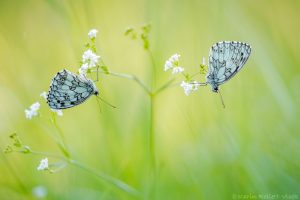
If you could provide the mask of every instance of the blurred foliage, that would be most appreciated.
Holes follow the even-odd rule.
[[[1,0],[0,6],[0,146],[3,151],[10,141],[9,136],[16,131],[23,143],[37,150],[59,154],[60,150],[47,134],[54,130],[39,118],[26,121],[23,110],[40,98],[40,92],[47,90],[54,74],[63,68],[77,72],[88,31],[92,28],[100,29],[97,41],[98,52],[111,70],[135,75],[149,84],[150,59],[141,44],[124,36],[124,30],[128,27],[151,23],[151,33],[143,36],[149,38],[150,44],[144,44],[152,50],[156,69],[154,87],[159,87],[171,77],[162,71],[165,60],[175,53],[182,54],[182,65],[192,71],[198,70],[203,56],[207,57],[209,48],[213,43],[224,40],[234,40],[250,43],[253,51],[243,70],[229,82],[220,87],[227,107],[223,110],[218,96],[205,87],[187,97],[178,85],[160,93],[155,100],[154,130],[155,134],[157,164],[156,199],[232,199],[234,195],[262,194],[295,195],[300,200],[300,127],[299,123],[300,113],[300,41],[299,37],[300,27],[300,2],[295,0],[214,0],[210,1],[190,0],[184,1],[170,0],[162,1],[154,0],[102,1],[90,0],[65,1],[55,0],[42,1]],[[57,122],[65,134],[65,138],[74,156],[86,164],[122,180],[143,192],[148,193],[148,156],[149,102],[142,89],[129,80],[103,75],[97,85],[102,96],[119,108],[115,109],[103,105],[100,113],[95,96],[81,105],[64,111],[64,115]],[[5,154],[0,152],[0,199],[36,199],[31,192],[34,187],[42,185],[48,192],[47,199],[135,199],[125,193],[79,169],[70,166],[55,175],[35,170],[42,157],[22,154]],[[44,101],[41,106],[41,112],[47,117],[49,109]]]

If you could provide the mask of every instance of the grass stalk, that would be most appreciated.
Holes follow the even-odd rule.
[[[88,172],[89,173],[96,176],[105,182],[113,185],[117,188],[131,195],[136,196],[140,196],[140,192],[131,186],[127,184],[119,179],[113,177],[90,167],[78,161],[71,158],[67,158],[59,155],[49,153],[41,152],[30,150],[30,153],[34,155],[38,155],[42,156],[51,157],[63,160],[64,161],[69,164]]]

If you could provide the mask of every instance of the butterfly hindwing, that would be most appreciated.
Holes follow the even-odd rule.
[[[52,81],[49,92],[48,91],[47,101],[48,105],[53,109],[64,109],[72,107],[77,105],[83,102],[90,96],[95,93],[96,89],[93,83],[89,80],[83,77],[81,77],[66,70],[62,70],[56,74]]]
[[[251,48],[249,44],[238,42],[234,42],[224,41],[216,43],[212,46],[209,55],[209,69],[207,77],[207,83],[215,85],[219,85],[223,83],[233,77],[244,65],[249,57],[251,52]]]

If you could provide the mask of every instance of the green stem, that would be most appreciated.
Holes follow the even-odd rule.
[[[38,123],[36,124],[41,127],[48,136],[53,139],[55,143],[60,147],[58,148],[61,148],[61,144],[60,140],[57,135],[58,134],[54,135],[50,130],[49,127],[47,127],[44,125],[46,120],[48,123],[48,119],[50,122],[50,124],[53,124],[53,120],[51,117],[50,121],[49,118],[46,118],[41,115],[40,116],[41,119],[45,119],[45,121],[42,120]]]
[[[145,92],[149,95],[151,94],[151,92],[149,88],[138,78],[134,75],[129,74],[117,73],[113,72],[109,72],[109,76],[110,75],[123,78],[129,79],[134,81],[143,88]]]
[[[194,73],[194,74],[189,77],[192,78],[198,75],[198,74],[202,74],[199,72],[198,72]]]
[[[53,116],[53,120],[52,121],[54,125],[54,126],[59,134],[61,140],[62,141],[58,143],[58,145],[60,148],[63,154],[68,158],[70,158],[70,156],[67,146],[67,142],[66,144],[65,138],[63,132],[59,126],[58,125],[56,121],[56,116]]]
[[[102,172],[100,172],[92,168],[85,165],[80,162],[73,159],[64,157],[59,155],[49,153],[34,151],[30,150],[30,154],[31,153],[35,155],[41,155],[43,156],[57,158],[62,160],[70,164],[86,171],[98,177],[106,182],[111,184],[124,191],[129,194],[136,196],[140,196],[141,195],[139,191],[136,190],[136,189],[122,181],[118,179],[108,175]]]
[[[175,79],[175,78],[168,81],[156,90],[155,91],[153,94],[156,95],[164,90],[170,86],[175,80]]]
[[[75,160],[69,160],[69,163],[82,169],[94,175],[95,175],[105,181],[112,184],[126,192],[132,195],[136,196],[140,196],[140,194],[136,189],[132,187],[120,180],[110,176],[101,172],[99,172],[94,169],[87,166]]]
[[[67,159],[65,157],[58,155],[49,153],[36,151],[30,150],[30,154],[31,152],[32,154],[42,156],[55,158],[63,160],[67,162]]]
[[[151,81],[152,89],[152,91],[155,85],[156,75],[156,69],[155,60],[151,50],[149,49],[147,49],[147,53],[148,52],[152,65],[151,76],[152,83]]]
[[[156,165],[155,150],[155,144],[154,127],[154,98],[156,98],[152,95],[150,95],[150,121],[149,138],[149,144],[150,156],[151,166],[152,166],[154,170]]]
[[[155,112],[155,97],[157,93],[155,91],[156,80],[156,70],[155,61],[152,52],[148,48],[147,51],[150,57],[152,67],[150,72],[151,78],[151,93],[149,94],[150,100],[150,120],[149,125],[150,123],[149,134],[149,147],[150,169],[150,182],[151,180],[150,189],[150,196],[147,197],[150,199],[156,199],[156,156],[155,135],[155,129],[154,131],[155,124],[154,120]]]

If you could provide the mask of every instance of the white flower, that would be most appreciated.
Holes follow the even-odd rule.
[[[196,83],[198,82],[194,81],[189,83],[184,81],[183,80],[180,86],[184,89],[185,96],[186,94],[187,96],[193,91],[194,91],[198,90],[199,86],[200,85]]]
[[[83,53],[82,58],[83,63],[88,63],[88,66],[91,67],[95,67],[99,60],[100,56],[96,55],[92,50],[89,49]]]
[[[78,72],[79,70],[79,75],[84,76],[85,76],[87,71],[81,68],[79,68]]]
[[[50,109],[57,114],[59,116],[63,116],[63,114],[62,110]]]
[[[48,192],[46,188],[46,187],[39,185],[41,186],[37,186],[32,189],[32,194],[39,199],[41,199],[47,196]]]
[[[30,106],[31,110],[37,111],[40,107],[40,103],[38,102],[35,103]]]
[[[96,38],[98,32],[99,31],[95,29],[91,29],[88,34],[89,38],[91,39]]]
[[[174,67],[172,73],[173,74],[182,73],[184,70],[184,68],[182,67]]]
[[[89,67],[88,63],[86,63],[82,64],[82,65],[79,69],[79,74],[82,75],[86,75],[87,70]]]
[[[25,115],[27,119],[32,119],[32,117],[37,116],[38,112],[36,111],[38,111],[40,107],[40,103],[39,102],[35,102],[37,103],[32,104],[29,109],[25,109]]]
[[[206,65],[206,60],[204,56],[202,59],[202,65]]]
[[[173,68],[178,67],[179,67],[178,64],[180,56],[179,54],[175,54],[171,56],[165,63],[164,67],[164,71],[166,71]],[[175,72],[178,70],[181,71],[182,68],[183,70],[182,66],[181,69],[176,69]],[[174,75],[174,71],[173,69],[173,73]],[[180,73],[179,71],[178,73]]]
[[[49,169],[48,162],[48,158],[45,158],[41,160],[39,166],[38,165],[37,170],[40,170],[38,171]]]
[[[86,70],[84,70],[81,68],[79,68],[78,73],[79,71],[79,75],[84,76],[86,75]]]
[[[84,64],[82,64],[81,67],[83,70],[87,70],[89,67],[90,66],[86,63]]]
[[[179,54],[175,54],[171,56],[169,60],[173,62],[178,62],[180,57],[180,55]]]
[[[167,60],[164,67],[164,71],[166,71],[172,68],[173,67],[173,63],[171,61]]]
[[[40,97],[43,97],[46,101],[47,99],[47,92],[43,91],[40,95]]]

